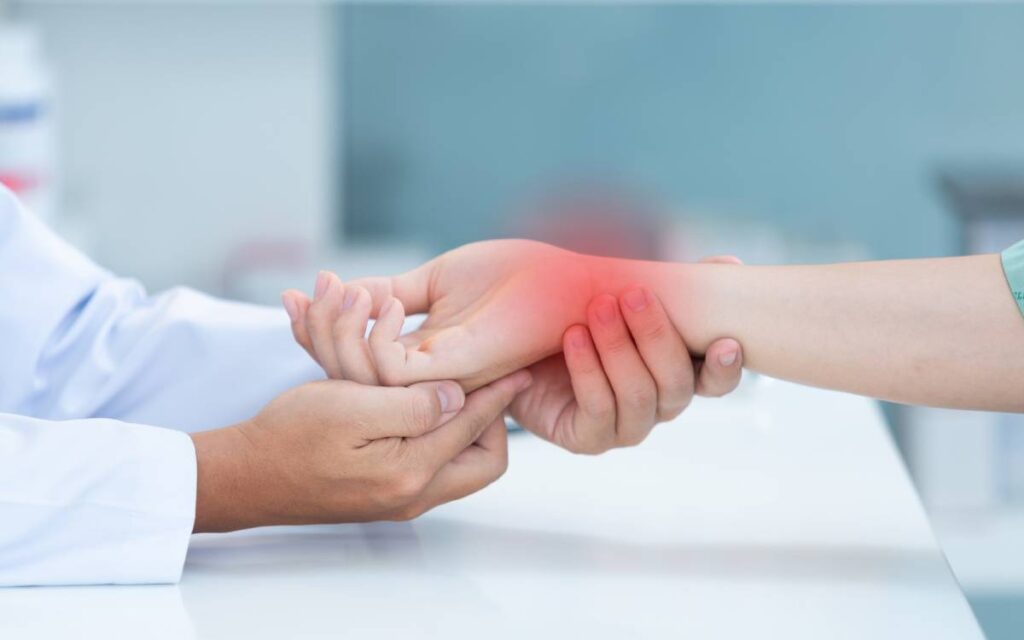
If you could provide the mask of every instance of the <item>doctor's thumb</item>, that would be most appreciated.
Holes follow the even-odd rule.
[[[409,389],[426,389],[437,395],[440,406],[440,417],[436,426],[445,423],[460,411],[465,403],[466,397],[461,385],[453,381],[430,381],[411,385]]]

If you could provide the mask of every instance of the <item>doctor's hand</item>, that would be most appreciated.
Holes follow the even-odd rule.
[[[370,387],[347,381],[326,380],[297,387],[272,400],[255,418],[234,426],[193,434],[198,466],[196,532],[232,530],[263,525],[329,523],[411,519],[440,504],[477,492],[502,475],[507,465],[507,438],[503,415],[511,400],[531,383],[530,374],[523,371],[501,379],[466,396],[455,382],[434,382],[405,387]]]
[[[656,423],[674,418],[689,404],[694,394],[719,397],[736,388],[742,372],[742,352],[736,340],[722,339],[711,345],[704,359],[693,360],[657,298],[642,288],[643,298],[599,296],[589,303],[586,314],[589,325],[574,325],[563,334],[560,352],[530,366],[534,384],[517,396],[510,408],[511,415],[528,430],[568,450],[579,453],[599,453],[614,447],[635,445],[644,439]],[[331,376],[377,385],[380,381],[370,345],[365,338],[371,308],[370,293],[358,285],[342,283],[330,273],[322,275],[325,282],[314,302],[298,291],[286,291],[283,297],[296,339]],[[712,260],[734,262],[736,258],[717,258]]]

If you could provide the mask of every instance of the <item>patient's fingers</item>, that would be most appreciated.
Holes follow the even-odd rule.
[[[430,281],[436,261],[432,260],[414,269],[399,275],[388,277],[373,277],[354,280],[349,283],[365,288],[370,294],[372,302],[371,309],[371,317],[377,317],[385,303],[393,297],[401,301],[408,313],[424,313],[428,311],[431,303],[430,294]]]
[[[426,380],[457,379],[472,367],[471,359],[476,352],[472,344],[466,340],[466,334],[462,327],[452,327],[436,331],[422,329],[406,335],[400,335],[404,323],[405,315],[402,303],[395,297],[384,303],[369,338],[369,343],[380,383],[389,386],[402,386]],[[460,379],[467,392],[477,388],[483,384],[467,384],[465,380]]]
[[[401,384],[405,380],[399,381],[399,375],[405,367],[406,359],[406,346],[398,341],[405,318],[405,313],[402,303],[398,299],[391,297],[382,305],[377,320],[369,336],[369,343],[378,371],[379,377],[387,384]]]
[[[554,432],[556,443],[575,453],[597,454],[608,450],[616,444],[616,399],[588,330],[584,325],[575,325],[567,330],[563,337],[564,357],[575,399],[575,406],[562,414]]]
[[[304,293],[290,288],[281,294],[282,302],[289,316],[293,336],[298,344],[309,354],[311,358],[319,364],[319,360],[314,350],[306,325],[306,318],[311,301]]]
[[[343,377],[334,342],[334,324],[340,313],[343,302],[345,288],[335,274],[322,271],[318,277],[315,297],[306,315],[306,327],[319,363],[323,367],[329,378],[338,379]]]
[[[402,386],[419,381],[433,379],[442,379],[443,373],[431,371],[432,356],[421,349],[426,346],[418,343],[416,333],[402,339],[401,332],[406,317],[402,302],[396,298],[389,298],[381,308],[376,322],[369,335],[369,344],[380,383],[391,386]]]
[[[340,313],[334,323],[334,345],[342,378],[366,385],[375,385],[379,384],[373,357],[366,339],[366,330],[369,318],[371,302],[370,295],[367,290],[361,287],[350,284],[346,286]]]

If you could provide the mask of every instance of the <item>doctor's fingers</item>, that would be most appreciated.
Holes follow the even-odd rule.
[[[656,421],[658,404],[658,391],[655,381],[637,349],[620,312],[617,298],[606,294],[595,297],[588,309],[588,324],[605,372],[616,399],[616,446],[630,446],[638,444],[646,437]]]
[[[742,347],[733,339],[720,339],[710,345],[703,360],[696,365],[696,393],[701,396],[716,397],[722,396],[734,390],[738,385],[742,376]],[[743,261],[734,255],[719,255],[702,258],[702,263],[743,265]]]
[[[575,402],[560,414],[553,432],[555,443],[574,453],[589,454],[602,453],[616,446],[616,422],[617,418],[616,399],[589,331],[585,325],[573,325],[563,335],[563,353]]]
[[[379,384],[376,368],[366,336],[371,304],[370,295],[364,288],[350,284],[345,287],[341,310],[333,325],[333,344],[342,377],[366,385],[375,385]]]
[[[353,385],[359,392],[348,395],[342,417],[344,423],[357,430],[358,437],[365,441],[373,441],[395,439],[415,439],[435,430],[462,409],[466,401],[465,395],[458,383],[451,381],[435,381],[421,383],[408,387],[385,387]]]
[[[312,359],[322,366],[313,347],[306,325],[306,318],[311,301],[302,291],[290,289],[283,292],[281,296],[282,301],[290,320],[291,329],[295,340],[309,355]]]
[[[742,376],[743,359],[741,346],[737,341],[729,338],[724,338],[716,341],[709,346],[703,360],[697,367],[697,379],[696,390],[699,396],[717,397],[725,395],[734,390],[738,385]]]
[[[532,383],[532,376],[527,370],[521,370],[479,389],[468,396],[464,406],[457,415],[434,430],[406,442],[413,459],[425,463],[432,475],[452,460],[478,439],[487,427],[497,420],[503,421],[504,412],[517,395]]]
[[[678,416],[689,404],[693,397],[695,384],[692,360],[682,337],[672,323],[660,302],[646,287],[637,286],[626,290],[620,297],[620,307],[636,346],[657,387],[657,420],[664,421]]]
[[[425,481],[425,485],[419,484],[414,480],[407,489],[415,498],[395,512],[391,517],[401,520],[413,519],[435,507],[473,494],[491,484],[505,473],[508,465],[508,453],[507,430],[503,417],[499,415],[490,422],[476,440],[449,461],[432,477]]]

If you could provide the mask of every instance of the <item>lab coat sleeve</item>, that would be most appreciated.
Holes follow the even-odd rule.
[[[249,417],[280,391],[323,375],[291,337],[286,316],[281,310],[219,300],[184,288],[150,297],[137,282],[112,275],[63,242],[0,187],[0,584],[65,584],[175,581],[180,575],[195,508],[196,459],[191,440],[186,434],[160,426],[189,431],[232,424]]]
[[[194,520],[196,481],[196,459],[190,437],[181,432],[105,419],[50,421],[0,413],[0,586],[41,585],[175,583],[180,577]]]
[[[134,280],[116,277],[95,265],[18,206],[12,195],[0,189],[0,338],[4,353],[0,361],[0,411],[57,420],[104,417],[193,431],[230,424],[249,417],[280,391],[324,375],[292,338],[284,310],[221,300],[181,287],[152,297]]]

